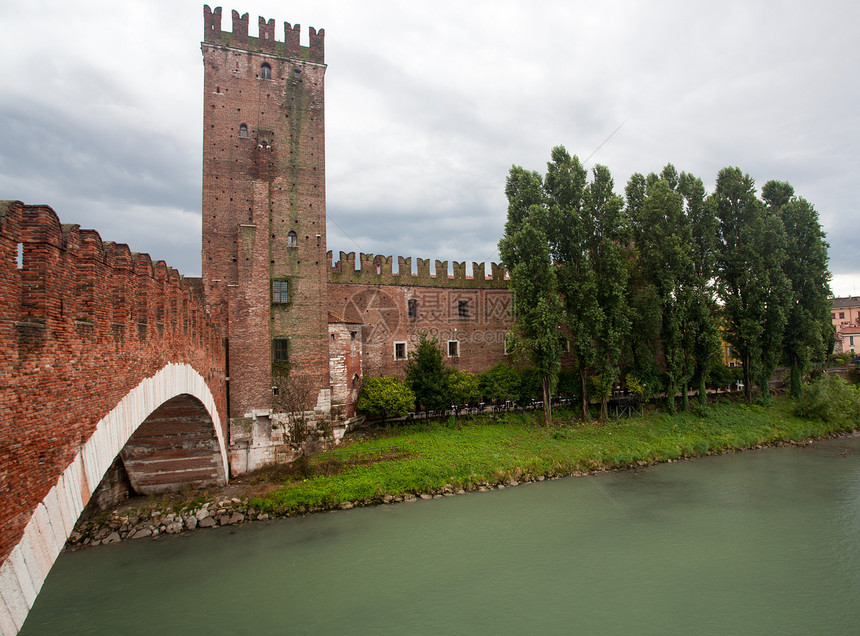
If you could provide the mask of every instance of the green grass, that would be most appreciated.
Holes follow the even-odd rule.
[[[628,467],[778,443],[805,440],[854,430],[854,423],[831,423],[792,416],[792,403],[787,399],[777,399],[768,407],[740,404],[720,404],[699,414],[681,413],[673,417],[659,412],[635,419],[585,424],[572,420],[571,413],[555,412],[556,423],[548,429],[540,425],[540,414],[509,414],[495,418],[484,416],[469,420],[420,423],[377,430],[358,440],[314,457],[311,463],[314,476],[304,479],[292,475],[285,477],[285,485],[249,501],[249,505],[258,510],[282,514],[332,508],[345,501],[368,503],[380,501],[386,494],[419,493],[437,490],[448,484],[470,490],[483,482],[492,484],[525,477],[550,476]]]

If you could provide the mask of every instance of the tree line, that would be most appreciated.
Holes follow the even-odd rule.
[[[622,378],[650,396],[665,392],[668,411],[675,412],[675,396],[680,389],[684,409],[688,407],[687,386],[697,386],[699,398],[705,404],[707,379],[721,366],[721,339],[730,344],[742,364],[745,398],[751,402],[753,381],[767,400],[770,379],[779,363],[791,367],[791,395],[800,396],[802,378],[814,360],[820,360],[833,347],[827,245],[815,208],[784,181],[767,181],[758,195],[754,180],[735,166],[718,171],[714,192],[707,194],[701,179],[668,165],[659,173],[631,175],[623,196],[617,195],[609,168],[597,164],[590,172],[560,145],[553,149],[545,176],[514,165],[506,181],[508,217],[499,249],[514,295],[516,344],[540,372],[546,422],[551,420],[551,399],[560,375],[562,354],[568,350],[578,377],[582,418],[587,419],[590,396],[601,400],[601,419],[607,416],[607,400]]]

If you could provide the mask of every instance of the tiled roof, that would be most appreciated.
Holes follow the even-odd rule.
[[[840,297],[832,299],[832,305],[833,309],[860,308],[860,297],[855,296],[853,297]]]

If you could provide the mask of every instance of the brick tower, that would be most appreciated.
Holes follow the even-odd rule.
[[[228,341],[229,405],[232,426],[261,424],[273,407],[273,375],[286,369],[310,377],[316,390],[316,409],[327,412],[330,408],[330,393],[328,352],[324,114],[324,30],[309,29],[309,47],[300,46],[300,26],[284,23],[284,42],[275,41],[275,21],[259,17],[259,37],[248,37],[249,15],[232,11],[232,33],[221,31],[221,8],[204,7],[204,74],[203,195],[203,281],[208,302],[222,304]]]

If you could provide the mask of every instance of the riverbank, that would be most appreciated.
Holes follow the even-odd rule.
[[[571,412],[557,411],[553,427],[542,427],[540,413],[514,413],[363,429],[350,436],[342,446],[313,457],[306,476],[295,468],[277,467],[238,477],[225,489],[188,492],[160,498],[136,498],[111,512],[79,524],[67,545],[72,548],[178,533],[204,528],[366,505],[387,504],[511,486],[547,479],[629,468],[781,444],[807,444],[816,439],[852,433],[855,423],[803,419],[792,415],[792,401],[781,397],[768,407],[724,402],[703,410],[671,416],[655,412],[636,419],[584,423],[574,419]]]

